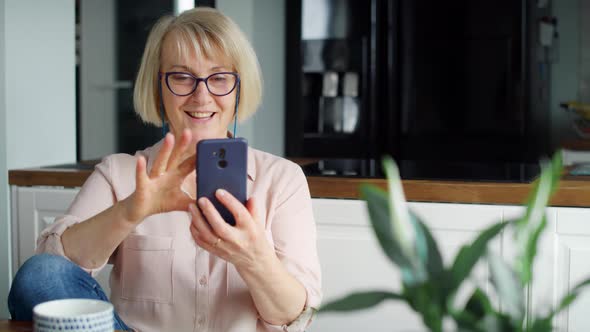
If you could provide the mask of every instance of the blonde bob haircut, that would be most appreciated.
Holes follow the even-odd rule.
[[[241,122],[256,112],[260,104],[262,96],[262,79],[260,67],[255,53],[250,43],[234,21],[213,8],[199,7],[184,12],[177,16],[164,16],[154,25],[149,34],[142,58],[134,89],[134,106],[136,112],[144,122],[159,126],[163,124],[159,110],[160,98],[158,86],[158,74],[160,70],[162,46],[165,38],[173,33],[176,37],[176,46],[180,57],[187,58],[190,52],[194,51],[197,57],[203,57],[213,60],[220,56],[225,57],[239,75],[241,83],[240,89],[238,119]],[[163,84],[162,89],[168,88]]]

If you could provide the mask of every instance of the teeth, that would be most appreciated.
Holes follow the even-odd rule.
[[[213,113],[211,112],[187,112],[191,117],[198,118],[204,118],[211,117]]]

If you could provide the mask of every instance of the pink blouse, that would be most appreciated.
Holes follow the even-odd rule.
[[[109,259],[114,266],[110,276],[111,300],[117,312],[131,328],[142,331],[303,331],[311,320],[310,315],[304,315],[290,326],[279,326],[268,324],[260,318],[248,289],[233,265],[201,249],[194,241],[189,230],[190,218],[187,212],[178,211],[149,216],[129,234]],[[263,215],[267,240],[274,246],[276,254],[284,266],[305,288],[307,293],[306,308],[318,308],[322,297],[320,268],[316,245],[316,232],[308,186],[301,168],[293,162],[250,148],[248,154],[248,197],[256,197]],[[85,183],[66,214],[42,232],[39,238],[37,251],[65,256],[60,235],[71,225],[86,220],[130,195],[135,190],[135,172],[136,156],[146,156],[148,171],[161,145],[161,141],[155,145],[134,155],[118,154],[105,157]],[[101,268],[91,270],[81,267],[95,276]]]

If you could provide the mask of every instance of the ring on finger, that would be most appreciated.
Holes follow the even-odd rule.
[[[219,236],[213,245],[215,248],[218,246],[221,241],[220,237]]]

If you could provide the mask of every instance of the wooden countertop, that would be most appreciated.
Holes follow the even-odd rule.
[[[501,204],[512,204],[519,205],[524,203],[531,188],[531,184],[519,183],[479,182],[456,181],[412,180],[404,180],[403,185],[407,200],[412,201],[462,203]],[[40,168],[39,169],[9,170],[9,184],[20,186],[47,186],[80,187],[93,170],[85,169],[80,170],[72,169]],[[382,179],[348,178],[332,177],[309,176],[308,181],[312,197],[331,198],[358,199],[358,188],[361,183],[371,183],[386,188],[386,181]],[[590,207],[590,176],[565,176],[560,183],[560,187],[549,204],[555,206]]]
[[[17,332],[33,331],[33,326],[32,322],[17,321],[7,320],[1,320],[0,323],[0,332]]]
[[[532,184],[520,183],[478,182],[448,181],[414,180],[402,180],[407,201],[436,202],[462,203],[499,204],[509,204],[519,205],[524,204],[532,187]],[[361,183],[372,183],[386,189],[386,181],[382,179],[360,179],[317,177],[307,177],[312,197],[359,198],[358,188]],[[566,177],[560,182],[560,186],[557,192],[553,197],[549,205],[554,206],[590,207],[590,177]]]

